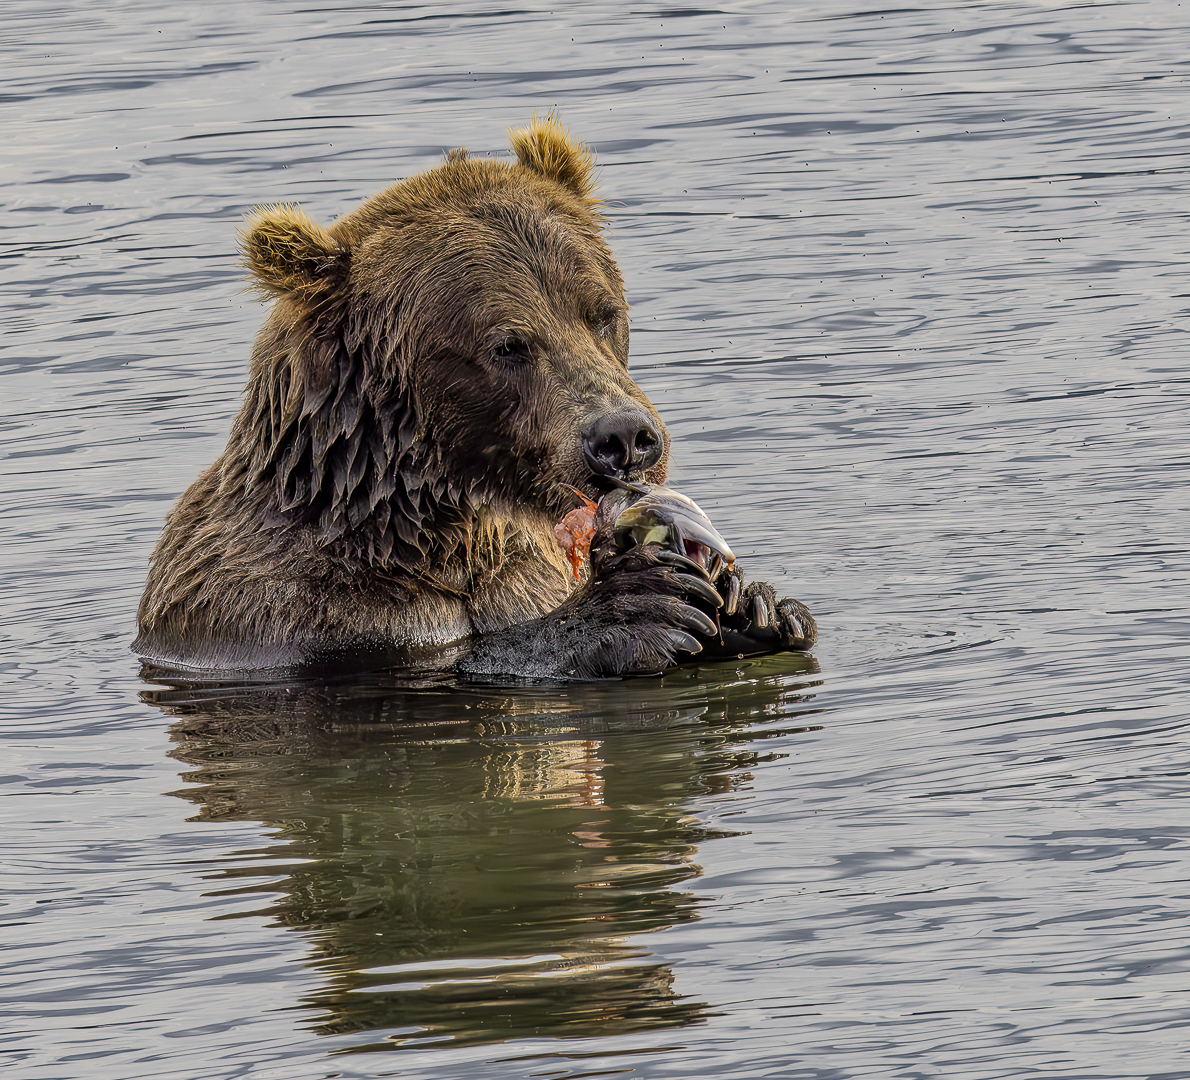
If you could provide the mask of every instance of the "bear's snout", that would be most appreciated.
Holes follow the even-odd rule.
[[[611,476],[623,479],[641,475],[660,461],[665,449],[664,437],[655,419],[642,409],[633,408],[601,414],[582,433],[581,440],[585,458],[593,473],[599,476]]]

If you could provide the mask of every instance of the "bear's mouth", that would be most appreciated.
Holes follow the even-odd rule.
[[[590,498],[597,502],[600,498],[619,487],[617,479],[609,474],[593,473],[586,477],[580,489],[585,497]]]
[[[596,503],[607,494],[623,487],[625,483],[640,482],[644,481],[644,477],[639,475],[627,478],[621,478],[615,475],[592,472],[576,479],[574,483],[562,482],[556,486],[563,493],[562,498],[568,509],[573,507],[577,499],[585,499]]]
[[[596,498],[618,489],[633,489],[640,490],[640,486],[651,487],[664,485],[667,471],[664,465],[655,462],[646,467],[635,467],[623,469],[606,469],[592,468],[581,486],[587,496]]]

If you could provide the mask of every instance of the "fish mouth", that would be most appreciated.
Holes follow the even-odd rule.
[[[655,544],[674,552],[692,563],[708,580],[713,581],[734,565],[735,557],[727,543],[711,523],[708,517],[693,500],[671,488],[617,479],[614,485],[626,491],[628,499],[637,496],[616,516],[612,529],[616,545],[621,551],[636,546]]]

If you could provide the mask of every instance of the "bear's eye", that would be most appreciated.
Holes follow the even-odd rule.
[[[504,364],[517,365],[528,363],[532,358],[532,352],[529,342],[525,339],[517,335],[512,335],[501,340],[491,348],[490,354],[493,361]]]
[[[614,336],[619,318],[619,311],[611,305],[598,309],[592,320],[596,332],[603,338],[609,338]]]

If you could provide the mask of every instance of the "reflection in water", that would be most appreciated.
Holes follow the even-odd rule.
[[[270,863],[221,873],[227,895],[282,894],[257,911],[306,934],[326,983],[305,1002],[318,1011],[318,1032],[385,1032],[384,1046],[441,1040],[458,1045],[531,1035],[592,1036],[687,1024],[700,1020],[707,1005],[678,993],[669,966],[651,953],[638,935],[697,918],[697,899],[678,886],[701,871],[694,861],[699,842],[724,834],[707,828],[685,810],[692,796],[731,789],[757,757],[757,737],[806,728],[805,692],[815,664],[806,657],[785,656],[597,686],[509,689],[371,681],[232,687],[177,685],[143,695],[179,718],[172,730],[176,757],[194,767],[180,796],[200,804],[197,820],[252,820],[274,827],[285,845],[267,852],[285,868]]]

